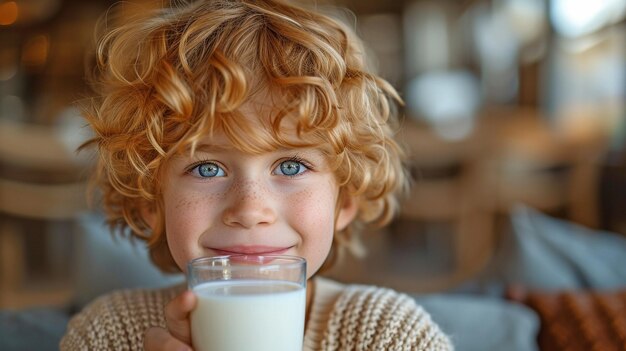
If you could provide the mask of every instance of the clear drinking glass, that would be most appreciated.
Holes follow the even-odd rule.
[[[306,303],[306,260],[300,257],[280,255],[229,255],[194,259],[188,263],[187,279],[189,288],[197,297],[197,305],[191,315],[191,326],[193,347],[197,351],[240,351],[245,350],[266,351],[296,351],[302,349]]]

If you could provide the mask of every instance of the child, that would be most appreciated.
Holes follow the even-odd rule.
[[[98,87],[101,93],[86,115],[96,134],[91,143],[99,149],[98,177],[110,226],[147,241],[152,261],[164,271],[185,270],[187,262],[195,257],[236,253],[285,254],[306,257],[308,270],[307,307],[304,350],[448,350],[452,348],[446,336],[410,297],[387,289],[368,286],[348,286],[312,276],[332,263],[340,247],[349,243],[354,230],[365,224],[387,224],[397,207],[396,196],[407,182],[401,163],[401,151],[393,139],[394,103],[400,99],[390,84],[367,71],[362,60],[362,48],[352,33],[330,17],[274,0],[207,0],[160,11],[148,18],[113,29],[102,39],[98,52],[101,75]],[[191,350],[189,316],[197,299],[181,286],[163,289],[119,291],[98,299],[73,318],[61,343],[62,350],[106,349]]]

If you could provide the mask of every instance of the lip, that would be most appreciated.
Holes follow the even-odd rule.
[[[282,247],[260,246],[236,246],[220,248],[209,248],[219,255],[249,254],[258,255],[278,255],[283,254],[294,246],[286,247]]]

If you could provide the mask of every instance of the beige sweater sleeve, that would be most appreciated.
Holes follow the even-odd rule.
[[[412,298],[389,289],[371,286],[355,285],[343,285],[319,278],[318,290],[308,329],[305,338],[305,350],[343,351],[356,350],[421,350],[444,351],[453,350],[453,346],[448,338],[432,320],[429,314],[416,304]]]
[[[171,288],[161,290],[131,290],[117,291],[99,298],[90,304],[82,311],[70,320],[66,333],[60,343],[60,350],[143,350],[143,335],[147,329],[154,326],[165,327],[163,308],[182,288]]]

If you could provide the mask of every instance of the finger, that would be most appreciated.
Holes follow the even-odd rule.
[[[188,344],[191,344],[190,317],[190,312],[194,309],[196,302],[196,296],[190,291],[185,291],[167,304],[165,308],[165,316],[167,329],[174,337]]]
[[[190,347],[181,341],[172,336],[168,331],[162,328],[152,327],[147,330],[144,335],[144,351],[193,351]]]

